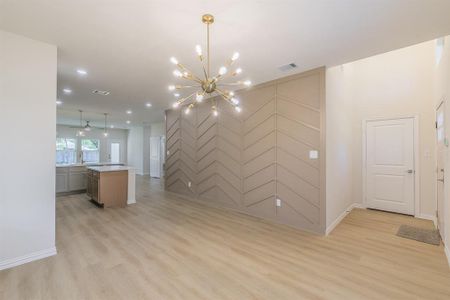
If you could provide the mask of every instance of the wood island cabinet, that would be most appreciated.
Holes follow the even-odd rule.
[[[123,207],[127,205],[128,185],[128,170],[110,171],[102,172],[89,169],[87,176],[87,194],[91,199],[101,206],[106,207]]]

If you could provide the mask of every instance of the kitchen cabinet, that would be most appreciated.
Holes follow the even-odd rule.
[[[68,180],[69,172],[68,168],[56,168],[55,188],[56,192],[56,193],[67,192],[69,189],[68,183],[69,184]]]
[[[86,190],[87,180],[87,171],[86,167],[82,166],[60,166],[56,167],[55,190],[56,193],[79,192],[83,192]]]
[[[102,207],[123,207],[127,205],[128,191],[128,169],[121,167],[94,167],[88,168],[87,181],[87,193],[88,197]]]

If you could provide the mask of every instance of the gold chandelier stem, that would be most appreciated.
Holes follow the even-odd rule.
[[[210,41],[209,22],[207,25],[207,76],[209,79],[210,75]]]
[[[197,82],[201,84],[202,82],[202,80],[196,76],[188,69],[183,65],[179,63],[178,65],[177,63],[177,67],[183,71],[185,71],[189,74],[190,74],[192,78],[185,77],[184,74],[182,78],[189,80],[192,80]]]
[[[219,83],[216,85],[221,86],[236,86],[243,85],[244,83],[240,81],[236,82],[230,83]]]
[[[231,101],[229,96],[223,91],[219,89],[216,89],[216,90],[220,96],[222,96],[223,99],[227,102],[233,106],[235,106]]]
[[[176,101],[180,104],[184,103],[186,101],[192,97],[193,95],[197,93],[198,92],[195,92],[186,97],[181,99],[178,101]]]

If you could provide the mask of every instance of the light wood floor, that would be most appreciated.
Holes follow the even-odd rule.
[[[395,232],[400,224],[413,224],[426,227],[433,226],[430,222],[399,215],[367,210],[354,210],[329,237],[321,237],[280,225],[276,225],[251,217],[182,200],[171,194],[164,193],[158,181],[150,183],[148,178],[138,177],[138,203],[126,208],[102,210],[89,203],[83,195],[61,197],[57,201],[57,243],[58,255],[0,272],[0,299],[240,299],[450,299],[450,272],[442,246],[434,246],[396,237]]]

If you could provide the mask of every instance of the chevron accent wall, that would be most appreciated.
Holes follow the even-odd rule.
[[[199,105],[187,115],[178,110],[166,110],[166,121],[167,155],[165,167],[165,183],[166,189],[212,205],[230,208],[249,214],[306,230],[324,234],[325,228],[325,69],[321,68],[269,82],[238,93],[243,109],[242,114],[236,114],[233,109],[222,101],[218,101],[220,113],[218,117],[211,116],[209,104]],[[317,151],[318,159],[310,158],[311,151]]]

